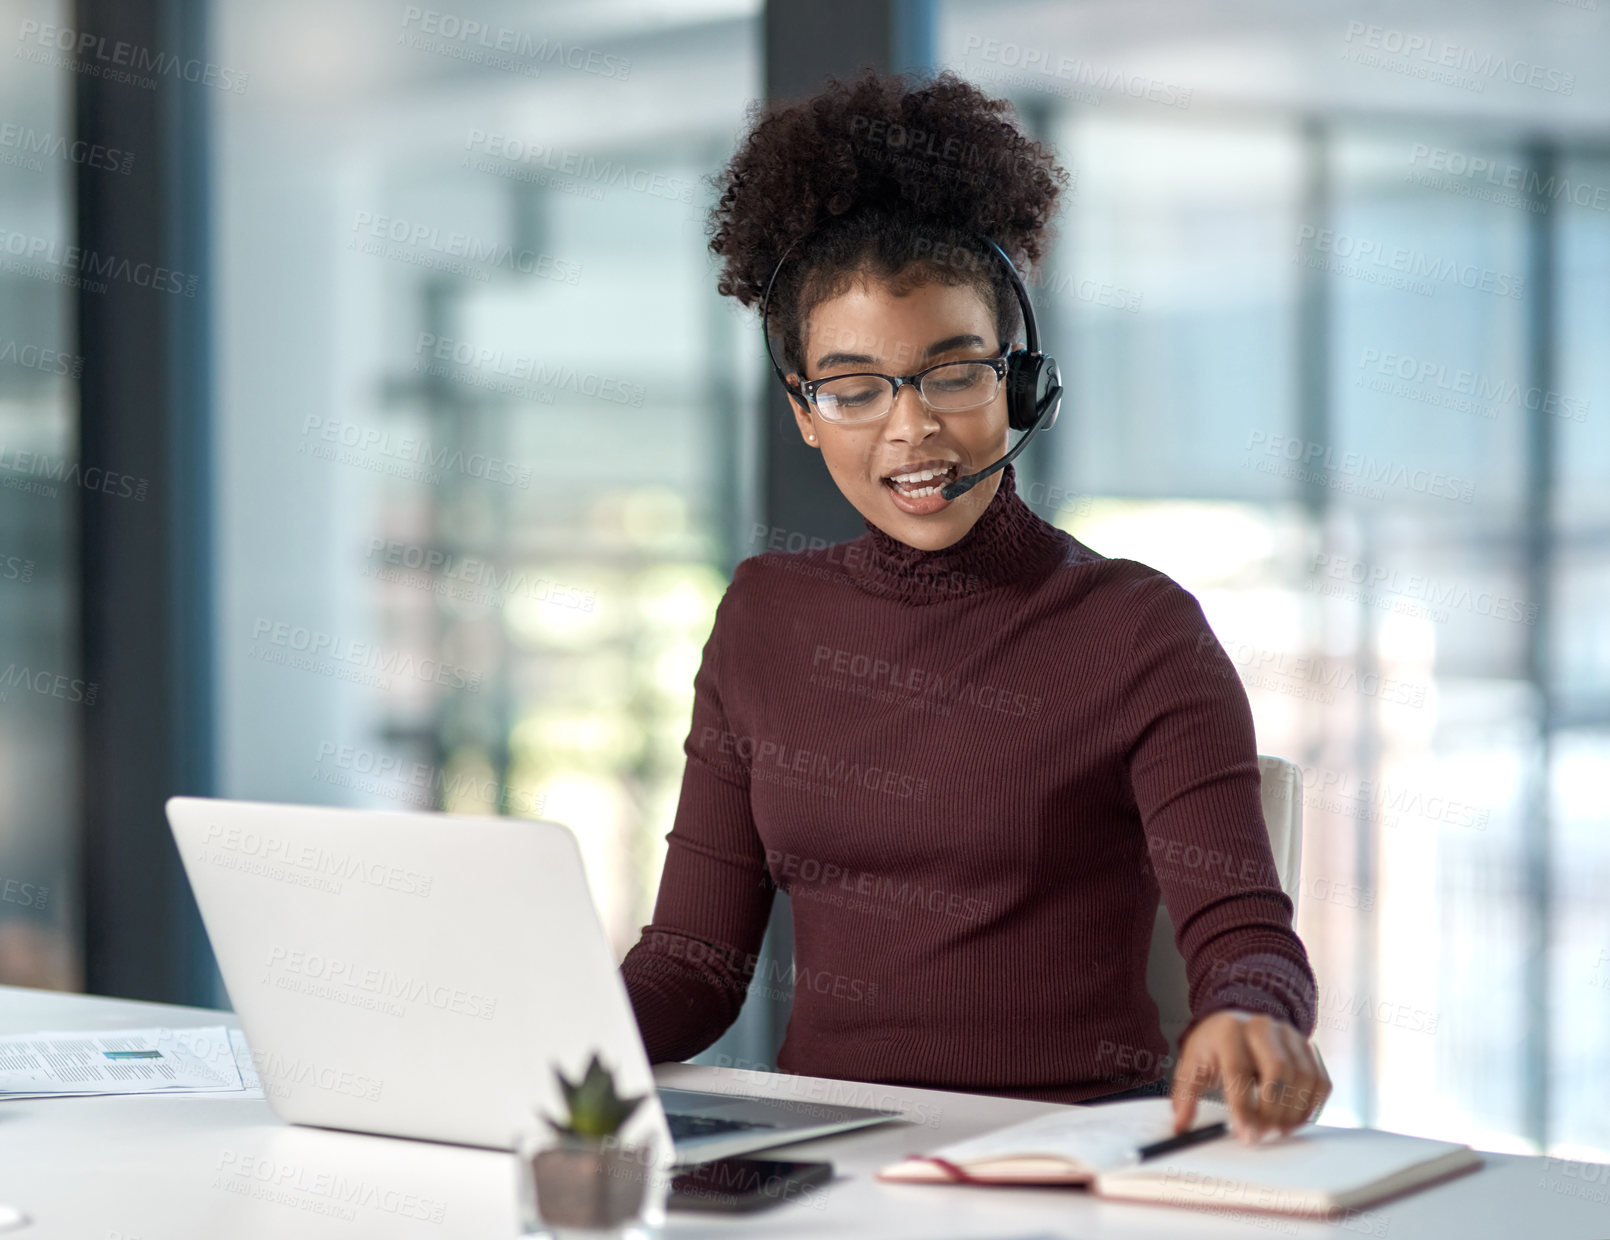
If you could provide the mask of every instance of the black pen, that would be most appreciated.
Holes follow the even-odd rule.
[[[1215,1122],[1193,1130],[1140,1147],[1135,1152],[1135,1161],[1144,1161],[1225,1135],[1228,1131],[1226,1122]]]

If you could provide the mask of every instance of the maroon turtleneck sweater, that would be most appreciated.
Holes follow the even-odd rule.
[[[1159,893],[1169,908],[1188,969],[1193,1022],[1225,1007],[1272,1013],[1311,1034],[1316,985],[1274,868],[1262,815],[1253,720],[1242,684],[1193,596],[1169,577],[1135,561],[1104,557],[1034,515],[1017,495],[1010,465],[985,512],[962,540],[935,553],[911,548],[868,523],[865,536],[820,550],[760,555],[741,562],[721,603],[697,675],[684,778],[653,919],[621,967],[651,1061],[683,1060],[709,1046],[736,1018],[747,989],[793,985],[793,1007],[777,1066],[799,1074],[1075,1102],[1157,1079],[1166,1047],[1144,975]],[[779,979],[755,968],[776,887],[792,895],[795,967]]]

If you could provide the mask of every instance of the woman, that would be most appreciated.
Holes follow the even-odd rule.
[[[1144,980],[1158,893],[1171,912],[1190,977],[1192,1012],[1172,1081],[1177,1127],[1186,1127],[1203,1088],[1222,1088],[1243,1139],[1291,1129],[1317,1112],[1331,1086],[1308,1041],[1315,1018],[1315,982],[1275,873],[1262,815],[1253,723],[1245,692],[1193,596],[1165,575],[1133,561],[1106,558],[1034,515],[1018,496],[1010,464],[952,500],[942,487],[1001,458],[1009,441],[1004,359],[1018,338],[1019,309],[990,239],[1020,261],[1038,263],[1065,173],[1013,124],[1008,106],[947,73],[923,84],[870,75],[760,116],[726,170],[710,248],[725,260],[719,291],[754,306],[765,296],[799,432],[867,523],[864,537],[821,550],[760,555],[741,562],[721,603],[697,676],[685,775],[653,920],[621,967],[652,1061],[682,1060],[710,1045],[735,1018],[750,984],[776,886],[791,893],[795,932],[794,1003],[778,1066],[800,1074],[1075,1102],[1124,1092],[1163,1093],[1166,1044]]]

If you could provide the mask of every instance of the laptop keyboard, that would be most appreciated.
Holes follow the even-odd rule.
[[[716,1116],[668,1112],[666,1117],[673,1142],[724,1133],[777,1128],[777,1124],[745,1120],[728,1119]]]

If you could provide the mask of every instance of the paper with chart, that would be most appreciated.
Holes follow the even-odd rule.
[[[0,1100],[85,1095],[243,1092],[246,1088],[228,1029],[220,1025],[189,1028],[153,1027],[112,1031],[50,1032],[0,1037]]]

